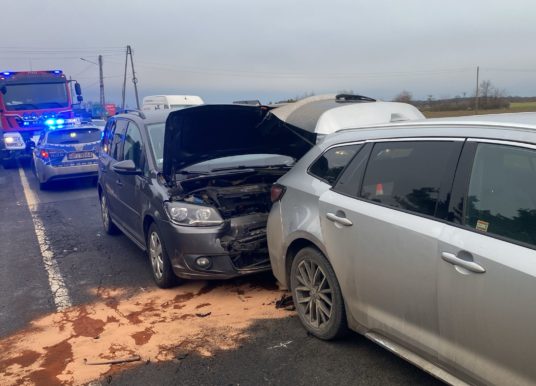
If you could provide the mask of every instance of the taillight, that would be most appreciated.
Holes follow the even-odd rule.
[[[46,159],[50,158],[49,157],[49,153],[45,150],[41,150],[40,152],[41,158]]]
[[[277,201],[281,200],[286,190],[286,187],[282,185],[278,184],[274,184],[271,188],[271,200],[273,203]]]

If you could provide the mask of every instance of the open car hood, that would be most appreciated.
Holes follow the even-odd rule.
[[[171,112],[167,118],[165,131],[163,161],[163,173],[165,178],[169,183],[175,180],[175,175],[186,167],[205,161],[223,157],[251,154],[277,154],[290,156],[297,160],[303,156],[315,143],[316,134],[286,124],[272,115],[267,115],[268,109],[262,106],[228,105],[204,105]]]

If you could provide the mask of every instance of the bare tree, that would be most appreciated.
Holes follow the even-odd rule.
[[[411,103],[412,101],[412,93],[406,90],[404,90],[398,94],[393,100],[393,101],[398,102],[407,103]]]

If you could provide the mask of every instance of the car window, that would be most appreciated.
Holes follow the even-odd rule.
[[[335,183],[341,173],[362,145],[360,144],[351,144],[353,145],[338,146],[330,149],[323,153],[309,168],[309,173],[331,185]]]
[[[356,197],[359,192],[365,169],[373,143],[367,143],[359,148],[357,153],[341,175],[333,189],[335,191],[349,196]]]
[[[123,160],[132,160],[137,168],[141,169],[142,165],[142,140],[140,131],[138,127],[133,122],[129,122],[125,137],[123,148]]]
[[[111,157],[121,162],[122,158],[121,145],[121,141],[125,132],[128,122],[127,120],[122,119],[118,119],[116,122],[115,131],[114,129],[112,140],[110,151]]]
[[[97,128],[89,128],[85,129],[70,129],[58,130],[50,131],[47,136],[47,144],[76,144],[98,142],[101,138],[101,131]]]
[[[452,161],[459,154],[460,142],[440,141],[403,141],[399,142],[384,142],[375,144],[370,156],[363,180],[360,196],[364,199],[430,216],[434,215],[439,201],[440,188],[446,175],[452,175],[455,165]]]
[[[155,162],[158,168],[161,169],[163,164],[163,153],[164,143],[165,127],[165,123],[164,122],[160,123],[156,123],[147,125],[147,129],[149,134],[149,139],[153,153],[155,158]]]
[[[536,246],[536,150],[512,146],[482,143],[478,145],[476,152],[470,179],[466,209],[465,222],[467,226],[480,231],[497,235]]]
[[[116,123],[115,119],[110,119],[107,123],[104,129],[102,139],[101,146],[102,152],[103,152],[109,155],[111,154],[111,144],[113,139],[113,135],[115,127],[115,123]]]

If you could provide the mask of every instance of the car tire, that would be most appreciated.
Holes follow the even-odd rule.
[[[101,216],[104,230],[107,234],[112,235],[118,234],[119,230],[111,218],[108,205],[106,196],[102,193],[99,197],[101,209]]]
[[[332,267],[324,255],[315,248],[308,247],[299,251],[292,262],[290,282],[293,300],[299,317],[305,328],[313,335],[324,340],[330,340],[343,336],[347,331],[347,324],[345,308],[341,290],[337,279]]]
[[[146,242],[147,248],[147,253],[151,267],[153,278],[158,287],[163,288],[169,288],[179,284],[179,278],[174,274],[169,257],[160,233],[155,223],[152,223],[148,230]]]
[[[2,164],[5,170],[6,169],[12,169],[16,167],[17,167],[17,161],[12,159],[2,160]]]
[[[39,182],[39,189],[42,191],[47,190],[49,187],[49,183],[47,182]]]

